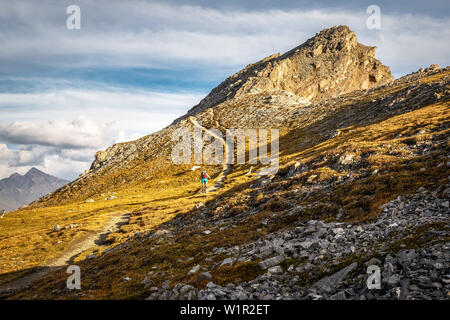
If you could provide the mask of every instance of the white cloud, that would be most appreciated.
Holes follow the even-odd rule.
[[[60,150],[59,154],[58,154],[60,158],[65,159],[69,159],[74,161],[87,163],[91,163],[93,159],[93,155],[98,151],[98,149],[86,148],[82,149],[64,149]]]
[[[22,146],[18,149],[10,149],[4,144],[0,143],[0,179],[7,177],[16,172],[23,174],[27,172],[30,168],[35,167],[45,172],[58,177],[68,179],[74,179],[83,171],[89,167],[93,159],[96,149],[62,149],[54,147],[49,147],[40,145]]]
[[[107,138],[108,124],[98,124],[100,123],[84,117],[80,117],[74,121],[60,120],[51,120],[44,123],[19,122],[15,122],[5,125],[0,125],[0,139],[14,144],[25,145],[37,145],[50,146],[64,148],[87,148],[85,147],[97,148],[103,146]]]
[[[175,118],[184,114],[186,109],[198,102],[204,94],[191,94],[135,91],[127,92],[114,88],[108,88],[110,91],[92,90],[59,90],[37,93],[0,93],[0,108],[2,115],[0,122],[0,142],[6,142],[20,146],[16,150],[10,149],[4,143],[0,143],[0,179],[14,172],[26,172],[32,165],[44,171],[65,178],[74,178],[90,166],[96,151],[106,148],[114,143],[133,140],[156,131],[171,123]],[[10,118],[17,121],[9,122]]]
[[[0,143],[0,163],[9,160],[11,157],[11,152],[8,148],[6,144]]]
[[[10,176],[12,173],[17,172],[21,174],[22,174],[26,173],[26,169],[23,173],[19,168],[14,168],[6,164],[4,164],[0,162],[0,179],[6,178]]]
[[[74,179],[82,172],[90,167],[91,161],[79,161],[62,157],[62,156],[57,154],[53,154],[46,157],[41,165],[37,166],[36,167],[44,172],[48,173],[52,175],[70,180]]]
[[[13,167],[17,167],[30,166],[39,165],[45,158],[45,156],[53,152],[50,148],[41,146],[36,145],[26,148],[22,148],[18,150],[11,151],[11,155],[9,161],[9,165]]]
[[[382,31],[373,31],[366,28],[367,13],[359,6],[357,11],[332,9],[316,10],[308,9],[251,11],[221,10],[192,6],[139,1],[99,1],[80,4],[83,16],[81,30],[71,31],[64,28],[62,10],[52,2],[44,2],[38,7],[32,3],[22,4],[22,10],[12,10],[14,3],[5,6],[10,9],[9,13],[22,23],[3,31],[0,58],[7,59],[14,57],[28,58],[28,62],[38,61],[42,64],[65,67],[151,67],[175,69],[181,66],[205,65],[217,67],[243,65],[275,52],[288,50],[298,45],[322,29],[333,25],[346,24],[356,32],[361,42],[379,46],[379,54],[385,63],[394,67],[399,66],[410,71],[415,70],[432,60],[437,63],[446,64],[450,55],[450,20],[445,18],[434,18],[418,14],[388,14],[381,7]]]
[[[131,141],[136,140],[142,137],[142,135],[138,133],[128,133],[124,130],[120,130],[118,133],[116,140],[113,142],[116,143]]]
[[[123,89],[106,87],[105,90],[64,89],[45,92],[31,93],[0,93],[0,107],[7,107],[12,105],[33,106],[55,110],[75,108],[82,108],[86,103],[99,109],[106,108],[125,108],[130,107],[143,108],[151,111],[160,108],[169,107],[173,109],[178,108],[186,108],[185,102],[192,103],[197,102],[202,95],[189,93],[188,94],[176,93],[152,92],[142,90],[138,91],[134,90],[126,91]]]
[[[0,122],[0,139],[14,143],[36,143],[45,145],[62,146],[66,145],[79,148],[90,147],[100,148],[105,147],[104,142],[113,142],[122,129],[120,139],[135,138],[139,135],[143,136],[159,130],[168,125],[177,117],[181,116],[192,106],[200,101],[205,93],[173,93],[138,91],[125,91],[115,88],[108,88],[108,90],[79,90],[65,89],[48,92],[32,93],[0,93],[0,108],[2,115]],[[109,140],[104,136],[110,134]],[[11,119],[15,120],[12,124]]]
[[[41,149],[39,150],[34,146],[30,148],[11,149],[10,150],[6,144],[0,143],[0,163],[8,164],[10,166],[14,167],[30,165],[35,164],[40,161],[44,152],[45,151]]]

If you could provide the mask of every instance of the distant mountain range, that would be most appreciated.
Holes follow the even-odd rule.
[[[52,192],[68,183],[69,181],[58,178],[45,173],[33,167],[24,176],[14,172],[10,177],[0,180],[0,210],[12,211],[37,199],[51,192]]]

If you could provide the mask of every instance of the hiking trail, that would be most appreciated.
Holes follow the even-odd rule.
[[[207,188],[207,192],[211,192],[216,190],[222,187],[226,177],[231,171],[232,169],[232,164],[227,164],[226,161],[222,161],[222,170],[217,177],[214,185]],[[211,136],[221,141],[224,146],[225,155],[228,155],[229,150],[225,140],[210,130],[202,126],[195,117],[191,116],[187,119],[195,126],[201,129],[207,133]]]
[[[36,267],[36,270],[16,279],[10,281],[0,286],[0,294],[8,294],[24,290],[33,282],[43,277],[52,271],[61,269],[69,264],[76,257],[85,251],[94,247],[101,247],[108,234],[116,231],[123,225],[127,223],[130,215],[130,213],[114,214],[105,226],[99,231],[88,235],[82,240],[74,244],[60,256],[46,263],[45,266]]]

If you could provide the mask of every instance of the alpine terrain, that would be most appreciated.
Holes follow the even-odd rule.
[[[358,43],[356,35],[345,25],[323,30],[297,47],[283,54],[275,54],[248,66],[225,80],[183,116],[164,129],[131,142],[119,143],[96,153],[92,166],[74,181],[0,220],[0,297],[7,299],[365,299],[450,299],[450,230],[449,225],[450,171],[450,68],[433,65],[397,79],[392,76],[389,68],[375,58],[375,48]],[[225,143],[226,129],[279,129],[279,149],[279,169],[272,175],[259,175],[269,164],[249,163],[250,143],[245,143],[246,163],[203,164],[193,160],[184,164],[174,164],[172,153],[178,142],[171,137],[182,128],[203,138],[205,147],[214,140],[224,146],[223,151],[234,154]],[[67,290],[67,264],[77,264],[81,270],[81,290]],[[200,173],[204,169],[212,178],[207,193],[200,193]],[[379,268],[381,282],[378,289],[370,288],[372,268]],[[267,139],[263,140],[269,150],[275,151]]]
[[[47,174],[33,167],[24,176],[17,173],[12,174],[10,177],[0,180],[0,209],[4,209],[6,211],[12,211],[35,200],[36,200],[45,195],[56,190],[69,182],[69,181],[57,178]]]

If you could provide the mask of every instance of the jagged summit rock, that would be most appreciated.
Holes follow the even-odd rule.
[[[355,33],[346,26],[337,26],[323,30],[299,46],[283,54],[274,54],[258,62],[249,65],[242,70],[228,78],[218,86],[196,106],[189,110],[188,115],[193,115],[230,99],[236,99],[246,95],[264,92],[281,91],[297,96],[299,101],[306,103],[315,102],[359,89],[366,89],[382,85],[394,79],[388,68],[375,58],[376,47],[366,46],[358,43]]]
[[[375,58],[375,47],[369,47],[358,43],[355,33],[346,26],[338,26],[323,30],[299,46],[283,54],[274,54],[258,62],[249,65],[242,70],[228,78],[218,86],[197,105],[190,109],[187,114],[174,121],[174,125],[192,115],[197,115],[206,109],[216,107],[227,102],[238,101],[246,105],[272,104],[301,106],[320,101],[357,90],[371,88],[385,84],[393,79],[389,67],[385,66]],[[115,161],[119,165],[124,162],[132,161],[140,150],[151,149],[156,140],[164,140],[163,136],[166,129],[171,130],[174,126],[170,126],[162,131],[129,143],[118,143],[103,151],[98,151],[90,169],[79,177],[87,177],[93,170],[97,170]]]
[[[42,171],[34,167],[32,167],[25,175],[25,176],[32,177],[44,176],[47,174]]]
[[[190,176],[184,171],[192,167],[173,166],[171,155],[175,143],[171,138],[176,129],[193,129],[192,115],[205,128],[216,128],[223,133],[230,128],[277,128],[284,134],[290,130],[303,131],[310,137],[294,143],[300,148],[340,135],[338,129],[351,126],[357,123],[370,122],[385,116],[419,107],[424,103],[444,99],[446,95],[443,83],[439,82],[433,87],[423,84],[406,89],[408,99],[389,89],[400,85],[404,87],[432,74],[446,75],[447,68],[442,69],[431,67],[393,81],[389,68],[381,64],[374,56],[375,49],[358,43],[355,33],[344,25],[323,30],[301,45],[281,55],[274,55],[248,66],[223,82],[184,116],[165,128],[134,141],[119,143],[97,153],[91,167],[80,175],[77,179],[60,190],[41,199],[31,205],[40,206],[72,202],[77,199],[83,201],[97,194],[133,183],[150,183],[160,181],[161,172],[176,170],[180,178]],[[348,113],[337,111],[345,106]],[[373,95],[372,99],[366,100],[366,95]],[[379,95],[372,94],[379,89]]]

